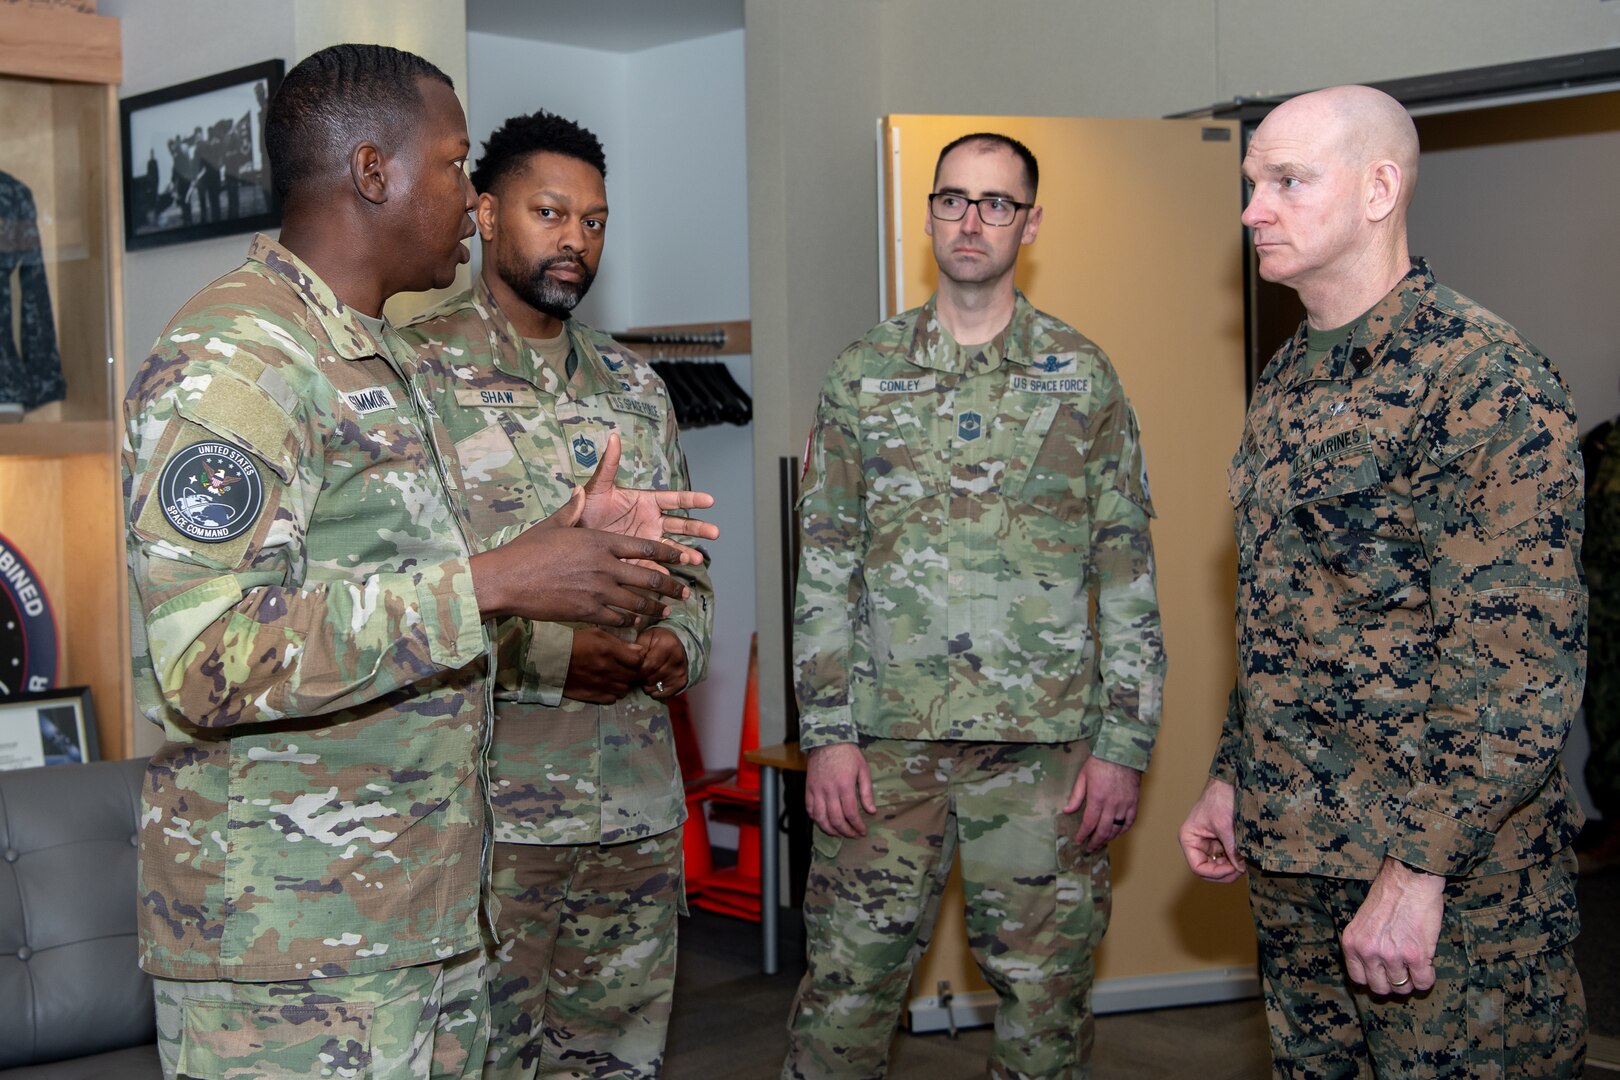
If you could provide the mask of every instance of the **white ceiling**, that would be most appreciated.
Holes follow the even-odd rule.
[[[466,0],[467,30],[614,52],[626,53],[743,28],[743,0]]]

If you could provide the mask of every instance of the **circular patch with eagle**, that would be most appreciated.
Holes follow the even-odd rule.
[[[53,689],[57,677],[58,653],[55,621],[48,599],[33,567],[7,538],[0,534],[0,697]]]
[[[204,543],[222,543],[236,538],[252,526],[263,506],[264,496],[260,473],[248,453],[230,443],[209,441],[196,443],[174,453],[161,471],[158,496],[164,517],[178,532]]]

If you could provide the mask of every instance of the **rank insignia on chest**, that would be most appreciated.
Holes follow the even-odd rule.
[[[975,411],[967,411],[958,416],[958,437],[961,441],[970,442],[979,438],[982,433],[983,420],[981,414]]]
[[[244,534],[253,524],[263,507],[264,495],[259,469],[245,451],[228,443],[204,441],[183,448],[172,455],[160,474],[158,496],[163,516],[180,534],[205,543],[224,543]]]
[[[574,455],[579,465],[586,468],[594,468],[598,461],[598,453],[594,441],[585,435],[581,434],[575,436],[571,444]]]

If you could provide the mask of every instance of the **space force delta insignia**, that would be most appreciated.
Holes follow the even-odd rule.
[[[224,543],[241,535],[253,525],[263,508],[264,494],[260,471],[246,451],[228,443],[204,441],[187,446],[171,455],[160,476],[157,494],[164,517],[180,534],[205,543]]]
[[[0,534],[0,697],[51,689],[56,684],[58,654],[55,622],[49,602],[33,568],[11,542]]]

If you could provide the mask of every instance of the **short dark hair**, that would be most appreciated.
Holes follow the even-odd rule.
[[[264,138],[275,191],[284,198],[308,181],[331,172],[357,141],[369,138],[392,145],[420,119],[423,103],[417,81],[432,78],[454,89],[453,81],[434,64],[412,53],[377,44],[338,44],[311,54],[288,72],[267,109]]]
[[[999,133],[981,132],[962,136],[947,144],[939,153],[934,174],[934,182],[937,187],[939,171],[944,159],[954,150],[965,145],[976,144],[986,148],[1003,147],[1013,152],[1022,162],[1029,188],[1029,199],[1034,200],[1038,189],[1039,167],[1035,156],[1026,145],[1016,139]]]
[[[544,152],[575,158],[595,168],[605,179],[607,171],[605,155],[600,141],[591,131],[572,121],[542,109],[531,114],[511,117],[492,133],[483,145],[483,152],[470,175],[475,190],[481,194],[491,191],[513,173],[522,169],[531,155]]]

